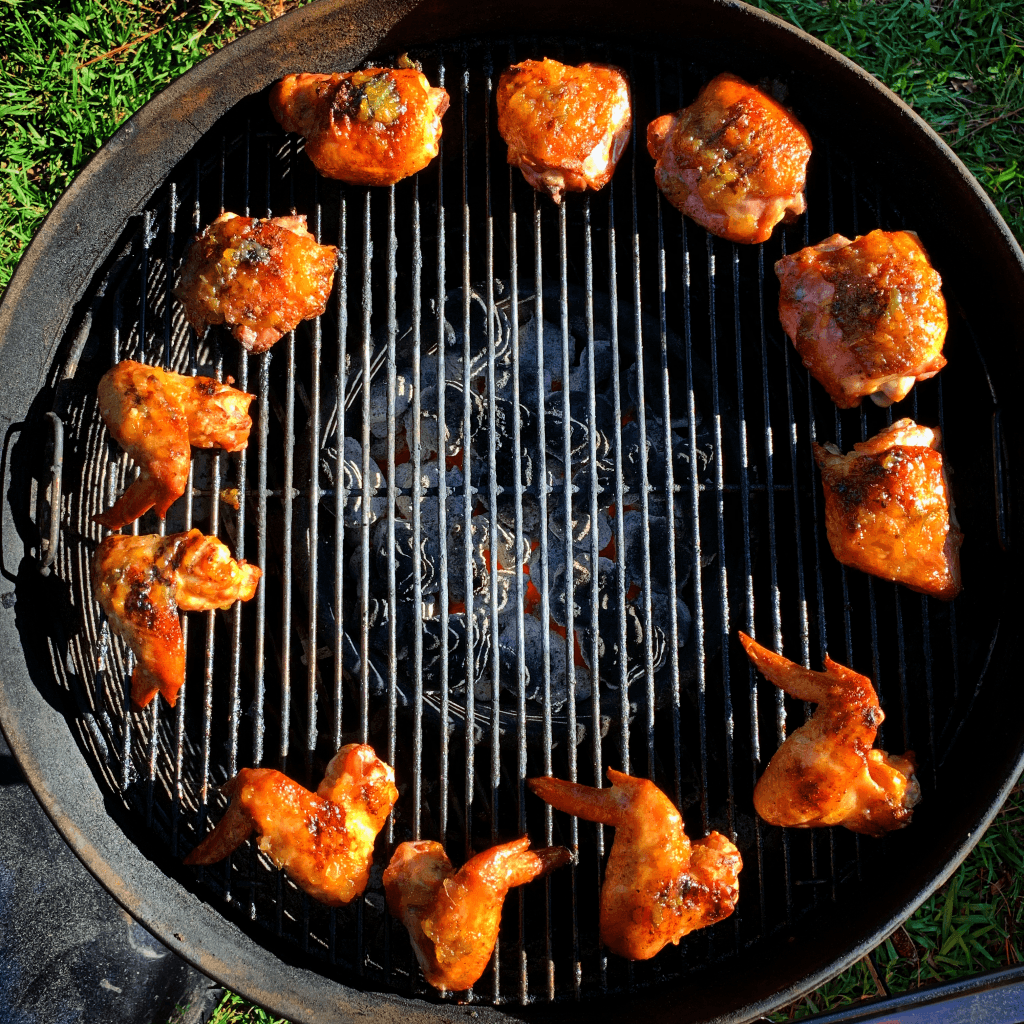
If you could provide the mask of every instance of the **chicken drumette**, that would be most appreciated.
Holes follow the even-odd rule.
[[[255,396],[235,389],[212,378],[186,376],[125,359],[102,376],[98,388],[99,411],[113,437],[140,467],[141,473],[108,511],[94,517],[95,521],[116,531],[154,507],[163,519],[170,505],[185,492],[190,461],[190,446],[238,451],[246,447],[252,422],[247,410]]]
[[[99,546],[92,560],[93,593],[107,614],[112,631],[124,638],[137,659],[132,678],[132,699],[136,706],[143,709],[159,691],[173,707],[184,680],[185,665],[183,637],[178,612],[226,609],[238,600],[247,601],[253,596],[262,572],[258,567],[234,560],[221,540],[194,529],[189,532],[165,536],[151,535],[110,535]]]
[[[528,836],[476,854],[456,872],[440,843],[422,840],[402,843],[396,850],[383,877],[390,912],[405,924],[426,980],[438,990],[462,991],[473,985],[482,974],[492,954],[497,937],[503,903],[509,888],[525,884],[571,861],[569,850],[559,847],[530,850]]]
[[[337,255],[336,247],[319,245],[306,227],[306,216],[290,216],[265,219],[243,217],[225,211],[194,239],[181,266],[173,293],[183,303],[187,320],[201,337],[211,324],[229,324],[233,334],[249,352],[261,353],[304,320],[323,314],[331,291]]]
[[[904,584],[911,589],[949,601],[961,591],[959,551],[963,538],[954,514],[943,456],[939,450],[941,435],[938,428],[921,427],[906,418],[897,421],[867,441],[855,444],[854,451],[844,455],[833,445],[812,445],[821,472],[825,496],[825,516],[828,539],[835,557],[845,565]]]
[[[599,789],[549,777],[526,780],[532,791],[556,808],[585,819],[614,826],[616,831],[600,896],[600,938],[614,952],[629,959],[644,960],[653,957],[669,942],[677,944],[682,936],[730,916],[738,900],[738,876],[743,864],[737,847],[718,831],[692,844],[684,831],[682,817],[666,795],[648,780],[607,769],[612,788]]]
[[[587,63],[574,68],[546,58],[540,61],[526,60],[502,72],[496,95],[498,130],[508,145],[508,164],[519,166],[528,183],[560,203],[564,191],[598,190],[608,182],[629,139],[632,122],[628,79],[620,69],[609,65]]]
[[[322,175],[358,185],[390,185],[421,170],[437,155],[441,129],[441,118],[450,104],[446,89],[432,87],[420,70],[410,67],[392,69],[376,67],[360,71],[337,74],[296,74],[285,77],[270,92],[271,111],[284,129],[305,136],[305,152]]]
[[[220,788],[231,800],[222,820],[185,859],[185,865],[209,865],[226,857],[256,832],[259,848],[303,890],[327,905],[344,905],[363,892],[368,882],[375,840],[398,797],[393,768],[376,756],[370,745],[352,743],[342,747],[328,765],[325,776],[314,794],[274,769],[243,769]]]
[[[783,326],[808,369],[840,408],[854,408],[866,394],[881,407],[903,399],[917,381],[933,377],[946,363],[942,350],[947,328],[946,306],[941,291],[941,282],[915,232],[875,230],[852,241],[838,234],[779,260],[774,267],[780,280],[779,316]]]
[[[771,682],[795,698],[818,704],[810,720],[791,733],[773,757],[754,790],[754,804],[758,814],[772,825],[795,827],[843,826],[855,832],[878,836],[908,824],[921,793],[914,772],[916,765],[912,751],[900,757],[873,748],[878,728],[885,718],[870,679],[825,657],[825,672],[813,672],[765,648],[740,631],[739,638],[754,665]]]
[[[792,113],[768,95],[734,75],[723,72],[704,86],[691,106],[655,119],[648,127],[647,138],[649,154],[656,160],[655,175],[658,186],[673,205],[716,235],[736,242],[757,243],[766,241],[777,223],[794,219],[805,210],[804,189],[807,165],[812,149],[809,135]]]

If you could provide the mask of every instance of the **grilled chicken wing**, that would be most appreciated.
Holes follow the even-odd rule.
[[[225,211],[194,239],[181,266],[173,293],[184,305],[186,318],[201,337],[211,324],[229,324],[233,334],[249,352],[261,353],[304,320],[323,314],[331,290],[337,255],[336,247],[319,245],[307,229],[305,215],[263,219],[243,217]]]
[[[609,65],[587,63],[574,68],[546,58],[540,61],[526,60],[502,72],[496,95],[499,131],[509,147],[508,163],[521,169],[527,182],[559,203],[565,191],[599,190],[608,182],[629,139],[632,120],[628,79],[620,69]]]
[[[825,672],[812,672],[765,648],[740,631],[739,638],[755,667],[771,682],[795,698],[818,704],[810,720],[792,733],[775,754],[754,790],[754,805],[759,815],[771,824],[792,827],[843,826],[855,832],[878,836],[908,824],[921,793],[914,772],[916,765],[913,752],[898,757],[873,748],[878,728],[885,717],[870,679],[825,657]]]
[[[472,986],[482,974],[492,954],[497,937],[503,903],[509,888],[525,884],[570,861],[570,852],[560,846],[530,851],[528,836],[478,853],[455,872],[441,844],[433,841],[403,842],[396,850],[383,878],[389,909],[406,926],[426,980],[438,990],[462,991]]]
[[[285,77],[271,89],[270,104],[275,117],[284,129],[306,137],[305,151],[322,175],[358,185],[390,185],[424,168],[437,155],[442,119],[450,101],[445,89],[431,87],[425,76],[414,68],[376,68],[340,74],[296,74]]]
[[[854,408],[865,394],[883,408],[906,397],[916,381],[932,378],[946,363],[942,350],[947,328],[947,317],[939,274],[932,268],[915,232],[875,230],[852,241],[838,234],[777,261],[775,268],[781,284],[779,310],[781,322],[804,363],[840,408]]]
[[[140,475],[108,511],[93,520],[116,531],[154,507],[163,519],[170,505],[185,492],[190,461],[190,446],[238,451],[246,447],[252,422],[247,410],[255,396],[238,390],[209,377],[190,377],[125,359],[102,376],[98,388],[99,410],[110,432],[141,469]]]
[[[669,942],[677,944],[682,936],[730,916],[738,900],[738,876],[743,864],[737,847],[717,831],[692,845],[685,832],[682,817],[666,795],[649,781],[607,769],[612,788],[599,789],[549,777],[526,780],[532,791],[556,808],[582,818],[615,826],[616,832],[605,873],[600,902],[600,938],[612,952],[633,960],[651,959]]]
[[[234,560],[221,540],[196,530],[164,537],[156,535],[110,535],[99,546],[92,560],[93,593],[107,614],[112,630],[125,639],[137,659],[132,678],[132,700],[140,709],[146,706],[159,691],[173,707],[184,680],[184,646],[178,612],[226,609],[238,600],[251,600],[262,572],[258,567]]]
[[[704,86],[693,104],[673,114],[660,116],[647,127],[648,152],[656,160],[655,177],[659,188],[674,206],[716,235],[736,242],[757,243],[766,241],[777,223],[794,221],[805,209],[804,189],[807,165],[812,149],[809,135],[792,113],[768,95],[734,75],[723,72]]]
[[[368,882],[375,840],[398,797],[393,768],[377,757],[369,745],[352,743],[342,747],[328,765],[326,775],[314,794],[275,769],[243,769],[220,789],[231,800],[223,819],[185,859],[185,865],[209,865],[226,857],[256,832],[259,848],[303,890],[327,905],[344,905],[363,892]]]
[[[844,455],[833,445],[812,445],[823,478],[827,535],[835,557],[844,564],[947,601],[953,599],[961,589],[959,550],[963,539],[951,502],[945,463],[940,451],[941,431],[919,426],[907,418],[897,421],[867,441],[854,445],[854,451]]]

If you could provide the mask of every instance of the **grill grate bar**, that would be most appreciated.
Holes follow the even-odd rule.
[[[336,367],[335,440],[334,478],[336,482],[334,497],[335,534],[334,587],[334,702],[332,728],[332,749],[339,750],[342,744],[344,699],[343,653],[344,631],[343,615],[345,587],[344,559],[345,517],[349,496],[344,462],[345,446],[345,423],[348,388],[348,354],[347,347],[349,320],[348,311],[349,256],[347,233],[347,193],[340,189],[338,219],[337,316],[337,342],[338,350]]]

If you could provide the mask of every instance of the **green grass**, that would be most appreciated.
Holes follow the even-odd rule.
[[[21,253],[51,206],[84,163],[123,122],[162,87],[241,32],[258,25],[297,0],[100,0],[0,0],[0,124],[0,290],[5,286]],[[806,29],[865,67],[916,109],[948,142],[988,191],[1019,240],[1024,240],[1024,9],[1019,0],[918,3],[902,0],[874,3],[759,0],[759,6]],[[773,1019],[790,1021],[879,993],[874,974],[894,992],[1020,962],[1024,917],[1024,798],[1019,788],[953,879],[874,952],[874,963],[862,961]],[[228,992],[210,1024],[285,1024]]]

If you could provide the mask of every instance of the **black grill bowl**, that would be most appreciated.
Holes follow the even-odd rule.
[[[1024,256],[982,190],[935,133],[872,78],[809,36],[740,3],[620,6],[607,3],[356,4],[321,0],[241,39],[181,78],[122,127],[63,196],[21,261],[0,308],[5,497],[0,622],[0,725],[46,811],[81,859],[122,905],[172,949],[224,984],[296,1021],[452,1018],[465,1012],[423,985],[402,929],[384,913],[378,872],[398,841],[442,837],[454,858],[528,830],[536,843],[579,844],[579,864],[508,899],[497,957],[471,994],[479,1017],[576,1018],[632,1019],[748,1021],[805,993],[873,947],[949,876],[980,836],[1023,766],[1024,724],[1015,712],[1020,488],[1021,428],[1003,405],[1020,373]],[[555,359],[575,360],[591,337],[617,345],[619,423],[591,392],[522,390],[522,432],[555,431],[544,450],[557,460],[561,409],[581,418],[586,449],[603,415],[613,454],[636,430],[657,437],[666,400],[690,458],[651,463],[650,492],[611,473],[608,494],[637,506],[641,581],[630,623],[647,621],[666,562],[688,612],[665,613],[666,662],[651,644],[601,672],[598,703],[556,677],[519,674],[518,650],[482,649],[470,680],[453,633],[447,669],[425,671],[435,637],[415,616],[417,591],[390,587],[396,501],[394,431],[381,440],[387,477],[377,523],[339,520],[339,435],[370,442],[370,391],[434,364],[443,306],[458,353],[462,320],[470,322],[470,357],[481,366],[482,402],[444,404],[447,418],[476,431],[471,449],[494,458],[446,497],[457,524],[470,508],[493,547],[501,527],[519,538],[541,495],[501,450],[498,425],[511,417],[487,376],[508,350],[529,351],[538,313],[556,330]],[[835,231],[860,234],[875,227],[916,229],[940,272],[950,307],[949,366],[894,410],[943,428],[964,541],[964,594],[948,606],[837,566],[827,548],[811,440],[853,444],[888,422],[876,407],[839,414],[795,358],[776,320],[775,259]],[[178,708],[126,712],[127,659],[89,594],[88,559],[102,533],[89,521],[124,481],[128,463],[107,438],[95,408],[95,383],[115,359],[126,357],[231,376],[259,396],[250,450],[239,456],[195,455],[192,498],[171,510],[168,530],[197,524],[267,570],[257,599],[228,613],[188,616],[188,677]],[[840,832],[781,832],[755,820],[750,793],[770,754],[804,716],[751,671],[734,637],[739,627],[817,668],[825,652],[874,678],[886,713],[883,746],[917,751],[924,798],[909,829],[875,842]],[[599,950],[595,922],[601,862],[611,834],[547,811],[524,791],[523,778],[548,772],[594,784],[608,765],[653,778],[683,809],[690,835],[728,831],[744,853],[740,908],[733,917],[634,967]],[[649,119],[691,101],[701,82],[721,70],[781,81],[814,140],[806,216],[758,248],[713,240],[658,198],[643,137]],[[242,766],[266,764],[311,784],[340,742],[366,738],[396,766],[401,793],[364,900],[328,914],[247,849],[201,874],[180,865],[224,804],[215,787]],[[194,230],[225,208],[259,215],[304,212],[321,240],[343,248],[335,294],[325,315],[254,359],[218,330],[198,344],[169,295],[171,274]],[[342,70],[409,51],[452,96],[439,160],[392,190],[350,189],[322,179],[267,112],[266,88],[287,72]],[[492,87],[508,61],[541,56],[620,63],[633,80],[636,132],[609,188],[553,208],[507,168],[494,122]],[[361,602],[348,563],[372,535],[379,552],[351,565],[384,581],[380,605]],[[530,565],[554,580],[566,557],[560,533],[546,531]],[[454,603],[475,571],[455,546],[437,601]],[[498,614],[498,576],[489,564],[474,602],[485,633]],[[590,614],[593,591],[576,585],[575,624]],[[576,479],[575,512],[594,494],[588,470]],[[566,498],[558,485],[543,497],[555,519]],[[616,575],[609,599],[626,604],[629,583]],[[614,615],[599,625],[606,646],[617,641]],[[218,499],[232,486],[244,495],[238,511]],[[551,591],[548,611],[564,621],[567,603]],[[489,671],[506,685],[494,711]],[[680,528],[657,532],[666,513]]]

